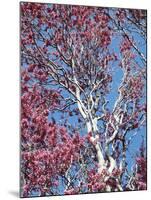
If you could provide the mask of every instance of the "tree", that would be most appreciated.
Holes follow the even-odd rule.
[[[23,2],[21,6],[21,123],[21,196],[37,196],[116,191],[135,190],[146,190],[146,75],[146,10],[107,8],[80,6],[48,4],[32,3]]]

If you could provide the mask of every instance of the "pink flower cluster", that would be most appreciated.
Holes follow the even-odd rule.
[[[137,190],[146,190],[147,188],[147,183],[146,185],[147,181],[147,165],[146,158],[142,157],[137,157],[136,160],[137,168],[135,178],[135,182]]]
[[[84,141],[77,132],[72,138],[67,132],[66,128],[57,125],[57,124],[48,121],[48,117],[49,113],[55,108],[54,102],[56,106],[60,95],[57,91],[47,89],[37,85],[30,86],[29,88],[28,83],[23,77],[22,88],[22,97],[21,101],[22,105],[21,116],[21,147],[22,151],[21,156],[22,160],[21,167],[22,180],[21,178],[22,190],[22,195],[25,196],[29,195],[33,191],[38,190],[41,195],[47,194],[51,193],[50,187],[58,187],[60,182],[53,181],[58,179],[58,177],[64,175],[67,170],[72,163],[78,161],[80,154],[80,149],[83,145]]]

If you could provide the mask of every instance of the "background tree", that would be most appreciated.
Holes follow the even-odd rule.
[[[113,191],[136,190],[146,189],[146,78],[146,10],[140,10],[78,6],[49,4],[29,3],[21,3],[21,96],[21,190],[21,196],[34,196],[68,194]]]

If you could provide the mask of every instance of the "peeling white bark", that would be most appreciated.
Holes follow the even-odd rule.
[[[97,154],[98,162],[98,167],[99,165],[98,169],[98,173],[101,173],[104,168],[105,170],[105,162],[100,146],[98,142],[97,143],[95,146]]]
[[[108,171],[111,175],[112,171],[116,168],[116,161],[110,156],[109,155],[110,166],[108,170]]]
[[[86,124],[87,128],[87,132],[90,133],[92,131],[92,127],[90,122],[87,122]]]
[[[93,135],[90,139],[90,140],[94,146],[96,150],[98,161],[98,173],[102,174],[101,173],[104,168],[105,170],[105,162],[103,154],[98,140],[99,138],[97,134],[94,138]]]

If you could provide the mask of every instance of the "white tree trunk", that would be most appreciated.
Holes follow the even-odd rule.
[[[90,140],[94,147],[95,147],[97,155],[98,161],[98,171],[100,174],[105,167],[105,162],[102,150],[100,144],[99,140],[99,136],[100,135],[96,134],[92,136],[91,136]],[[88,132],[97,133],[98,129],[97,124],[97,119],[93,119],[95,120],[92,120],[92,122],[89,122],[88,120],[87,125],[87,130]]]

